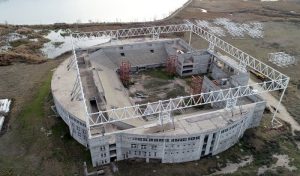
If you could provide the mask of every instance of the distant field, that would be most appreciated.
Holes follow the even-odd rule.
[[[54,30],[70,28],[74,30],[85,31],[113,29],[155,24],[161,24],[181,22],[185,19],[202,19],[209,20],[219,17],[225,17],[240,22],[257,20],[264,23],[265,37],[257,40],[251,39],[236,40],[226,36],[225,40],[267,63],[291,77],[290,85],[283,102],[292,116],[300,123],[300,69],[299,65],[283,68],[279,68],[266,60],[268,52],[284,51],[293,55],[299,60],[300,54],[300,5],[298,1],[284,2],[267,2],[234,0],[214,1],[206,0],[200,1],[194,0],[191,4],[166,21],[148,23],[112,24],[53,25],[41,26],[28,26],[29,30],[36,29],[43,30],[36,36],[31,37],[36,38],[41,40],[36,44],[27,40],[11,43],[14,47],[11,53],[0,53],[0,62],[10,66],[0,67],[0,97],[13,98],[12,111],[5,123],[6,128],[0,137],[0,175],[82,175],[82,163],[86,160],[91,168],[89,152],[69,136],[67,127],[61,119],[54,117],[50,107],[53,103],[50,92],[50,83],[52,72],[65,57],[47,62],[38,50],[45,41],[41,34],[49,32],[49,28]],[[291,135],[289,127],[286,123],[283,128],[276,130],[269,129],[271,114],[265,114],[261,126],[255,129],[248,130],[239,143],[216,157],[208,158],[198,161],[180,164],[165,164],[123,161],[116,163],[120,170],[116,175],[200,175],[211,173],[224,167],[229,162],[240,162],[245,155],[253,155],[253,163],[240,169],[232,175],[255,175],[261,166],[270,166],[278,161],[272,154],[286,154],[290,159],[290,165],[298,167],[297,171],[290,171],[284,167],[278,167],[265,173],[267,175],[300,175],[300,152],[296,145],[300,143],[300,135],[297,131],[295,137]],[[10,31],[17,31],[20,26],[0,26],[0,36],[6,35]],[[193,35],[192,45],[197,48],[206,48],[207,44],[197,41]],[[161,79],[170,79],[157,71],[150,74]],[[203,13],[200,9],[206,9],[208,13]],[[188,39],[188,33],[183,36]],[[24,33],[29,31],[22,29]]]

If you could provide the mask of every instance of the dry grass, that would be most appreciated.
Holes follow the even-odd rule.
[[[21,54],[13,52],[8,52],[6,53],[0,53],[0,66],[6,66],[12,64],[14,62],[24,62],[34,64],[38,64],[42,63],[46,61],[45,59],[40,57],[36,55],[25,54]]]
[[[0,66],[6,66],[11,64],[15,62],[23,62],[33,64],[37,64],[42,63],[46,61],[46,59],[43,55],[40,49],[42,48],[44,43],[49,42],[49,39],[43,37],[44,33],[48,33],[42,31],[36,32],[32,29],[25,27],[5,26],[6,27],[2,27],[4,26],[0,27],[0,33],[1,33],[0,37],[5,37],[8,33],[15,32],[19,33],[27,37],[28,38],[13,41],[9,43],[12,48],[9,50],[5,52],[0,53]],[[35,39],[38,41],[33,41],[29,39]]]

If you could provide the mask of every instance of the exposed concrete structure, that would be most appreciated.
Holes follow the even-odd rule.
[[[1,131],[5,120],[5,116],[9,113],[10,109],[11,100],[7,99],[0,99],[0,133]]]
[[[211,50],[196,50],[192,48],[182,39],[160,39],[156,38],[144,38],[121,40],[113,40],[109,43],[87,48],[74,50],[75,59],[71,59],[64,62],[55,71],[52,81],[52,92],[57,111],[70,128],[70,132],[76,141],[89,148],[94,166],[106,164],[111,162],[133,158],[144,158],[146,162],[157,159],[163,163],[176,163],[197,160],[207,156],[218,154],[235,144],[243,135],[246,129],[258,126],[262,117],[266,103],[248,84],[249,74],[246,69],[241,69],[240,64],[233,57],[227,56]],[[202,84],[202,93],[183,97],[176,97],[166,100],[137,105],[129,97],[128,89],[123,86],[118,75],[120,65],[125,59],[131,66],[130,70],[131,74],[137,74],[142,70],[160,67],[165,67],[167,58],[174,55],[178,58],[176,68],[177,74],[182,77],[200,74],[205,75]],[[273,81],[269,84],[258,83],[265,91],[283,89],[286,83],[277,81],[274,85]],[[204,110],[200,109],[205,104],[210,104],[212,109]],[[163,32],[164,28],[158,31]],[[159,36],[156,32],[154,36]]]
[[[0,131],[1,131],[4,123],[5,117],[1,115],[0,116]]]

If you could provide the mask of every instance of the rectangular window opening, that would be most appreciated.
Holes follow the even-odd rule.
[[[97,101],[94,99],[95,100],[90,100],[91,111],[94,113],[97,112],[99,112],[99,109],[97,105]]]

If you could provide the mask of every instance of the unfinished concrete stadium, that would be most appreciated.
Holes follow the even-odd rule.
[[[80,143],[89,148],[93,166],[98,166],[121,160],[141,158],[148,162],[157,160],[163,163],[178,163],[196,160],[222,152],[238,142],[245,130],[259,125],[267,102],[259,95],[267,92],[282,90],[280,102],[289,81],[288,77],[237,48],[208,32],[191,22],[186,21],[182,24],[123,29],[72,34],[73,46],[73,57],[63,62],[56,70],[52,79],[52,92],[57,112],[69,127],[71,136]],[[101,37],[111,37],[110,42],[86,48],[76,48],[76,41],[83,40],[91,40]],[[265,76],[265,80],[249,85],[249,72],[250,68]],[[197,38],[207,41],[209,48],[194,48],[190,46],[191,38]],[[163,37],[173,33],[184,33],[189,34],[189,41],[185,41],[181,38]],[[276,118],[276,109],[271,124],[275,127],[281,123]]]

